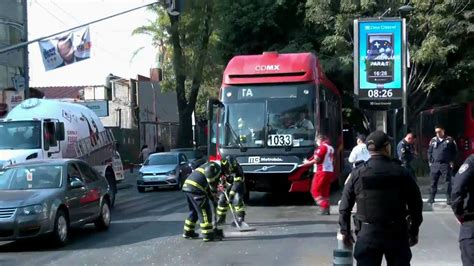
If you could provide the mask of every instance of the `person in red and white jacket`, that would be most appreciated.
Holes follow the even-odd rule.
[[[321,210],[321,215],[328,215],[330,214],[329,210],[330,206],[329,200],[330,192],[330,186],[332,181],[334,177],[334,148],[330,145],[328,137],[320,134],[317,138],[318,149],[316,149],[313,156],[310,160],[305,162],[305,165],[312,164],[316,165],[312,182],[311,193],[316,203],[320,206]]]

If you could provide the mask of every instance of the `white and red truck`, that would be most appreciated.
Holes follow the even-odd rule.
[[[106,177],[113,192],[112,205],[115,200],[115,194],[117,190],[117,183],[124,179],[124,172],[120,155],[116,149],[115,140],[111,131],[105,128],[97,115],[90,109],[82,105],[55,100],[30,98],[24,101],[10,111],[5,118],[0,119],[0,169],[8,165],[20,163],[30,160],[42,160],[64,158],[75,158],[84,160],[92,166],[102,175]]]

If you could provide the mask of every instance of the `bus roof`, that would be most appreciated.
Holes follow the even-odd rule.
[[[260,55],[241,55],[233,57],[229,62],[224,72],[223,80],[223,84],[229,85],[248,84],[273,83],[304,82],[319,81],[326,80],[319,61],[315,55],[311,53],[303,53],[281,54],[274,52],[265,52]]]

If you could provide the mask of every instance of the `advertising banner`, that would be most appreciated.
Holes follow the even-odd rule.
[[[98,117],[105,117],[109,116],[109,105],[107,100],[95,100],[97,101],[93,101],[75,102],[87,107],[95,112]]]
[[[402,19],[395,18],[393,19],[376,19],[354,20],[354,34],[355,38],[354,49],[355,60],[354,61],[354,91],[358,99],[359,107],[364,109],[385,110],[394,109],[402,107],[402,102],[404,95],[405,88],[406,56],[405,21]]]
[[[89,29],[89,27],[85,27],[64,34],[55,36],[51,38],[39,41],[39,45],[42,56],[46,72],[47,71],[65,66],[86,59],[90,58],[91,44]]]

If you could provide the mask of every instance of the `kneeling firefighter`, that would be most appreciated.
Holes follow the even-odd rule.
[[[221,168],[216,162],[210,162],[203,165],[190,174],[184,183],[182,191],[184,192],[188,202],[189,214],[188,218],[185,220],[183,237],[187,239],[197,238],[199,235],[195,231],[195,225],[199,217],[201,232],[205,242],[209,241],[220,240],[222,239],[222,231],[218,230],[213,224],[213,213],[215,198],[215,194],[217,191],[217,187],[221,173]]]
[[[225,222],[229,204],[231,203],[237,217],[237,222],[242,223],[244,220],[245,214],[243,198],[246,191],[243,170],[234,157],[229,155],[221,160],[221,167],[223,176],[222,183],[229,198],[229,202],[227,200],[226,196],[224,192],[220,194],[218,202],[217,213],[218,218],[217,223],[220,224],[226,223]]]

